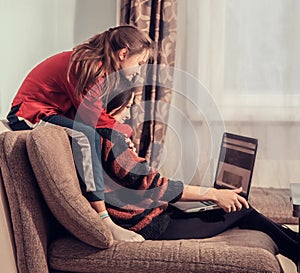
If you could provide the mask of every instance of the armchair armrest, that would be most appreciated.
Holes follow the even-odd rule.
[[[291,198],[293,205],[293,215],[294,217],[298,217],[299,221],[298,228],[299,236],[300,234],[300,183],[291,183],[290,186],[291,194]],[[297,269],[299,273],[300,271],[300,241],[299,239],[298,250],[298,262]]]
[[[300,217],[300,183],[291,183],[290,186],[291,191],[291,195],[293,206],[293,216],[296,217]]]

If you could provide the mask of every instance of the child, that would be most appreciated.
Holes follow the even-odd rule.
[[[110,227],[115,240],[130,241],[137,241],[144,240],[141,236],[131,231],[122,228],[113,223],[107,213],[104,201],[104,187],[100,151],[100,138],[95,129],[103,127],[113,128],[124,134],[130,136],[132,132],[130,127],[115,121],[102,107],[102,100],[106,98],[107,94],[118,86],[121,77],[117,76],[112,79],[108,76],[119,70],[125,71],[120,76],[130,81],[138,74],[140,65],[148,62],[152,44],[150,38],[136,27],[126,25],[111,28],[104,32],[96,35],[85,42],[76,46],[73,50],[57,54],[45,60],[35,67],[26,77],[13,100],[11,110],[7,117],[10,127],[14,130],[24,130],[32,128],[41,121],[50,123],[69,128],[82,133],[88,140],[90,154],[77,156],[81,152],[85,150],[80,148],[81,140],[74,137],[73,141],[77,149],[74,155],[75,164],[79,164],[79,158],[88,157],[92,163],[92,173],[86,174],[84,166],[80,175],[84,182],[83,193],[93,207]]]
[[[122,226],[141,234],[147,239],[156,240],[196,239],[212,237],[228,229],[236,227],[261,231],[270,236],[277,245],[280,253],[291,259],[297,266],[299,237],[296,232],[273,222],[252,208],[240,194],[242,188],[230,190],[210,188],[204,189],[198,186],[185,185],[180,181],[173,181],[160,175],[158,171],[151,168],[145,159],[138,157],[135,153],[127,144],[126,137],[118,132],[110,128],[102,128],[97,131],[101,134],[102,151],[102,162],[105,173],[106,199],[108,210],[112,218]],[[108,102],[107,110],[118,122],[123,122],[130,117],[128,110],[133,102],[133,92],[128,90],[121,93]],[[180,201],[213,201],[223,209],[197,213],[183,213],[168,204]]]

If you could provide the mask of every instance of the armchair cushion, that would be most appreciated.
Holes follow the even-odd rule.
[[[103,221],[82,194],[73,160],[71,148],[68,137],[64,130],[60,127],[56,126],[46,126],[44,127],[38,127],[32,130],[27,139],[27,149],[30,161],[38,183],[45,200],[52,213],[63,226],[72,234],[83,242],[92,246],[103,249],[108,248],[112,245],[113,241],[112,235],[110,231]]]
[[[259,231],[233,229],[212,238],[198,240],[194,239],[186,240],[155,241],[147,240],[143,242],[120,242],[115,244],[110,248],[104,251],[84,244],[71,238],[62,238],[53,242],[49,251],[49,263],[51,268],[62,271],[83,272],[127,273],[138,272],[148,273],[157,272],[205,272],[256,273],[268,273],[281,272],[280,266],[274,255],[278,251],[276,246],[269,236]]]
[[[50,224],[55,222],[51,217],[38,186],[37,186],[33,172],[29,162],[26,150],[26,139],[29,131],[19,131],[17,132],[5,132],[0,135],[0,155],[1,179],[3,181],[9,207],[15,245],[16,261],[18,268],[18,272],[26,273],[33,272],[48,272],[47,257],[47,253],[48,249],[47,245],[50,235],[47,228],[54,227]]]

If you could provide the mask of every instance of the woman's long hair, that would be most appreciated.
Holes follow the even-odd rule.
[[[76,96],[80,98],[87,90],[87,88],[97,83],[100,78],[106,76],[102,92],[101,97],[105,97],[109,91],[117,86],[120,78],[116,75],[116,79],[110,80],[108,76],[112,73],[117,71],[121,68],[120,65],[118,55],[120,49],[127,48],[130,56],[136,54],[142,53],[146,49],[151,52],[153,46],[150,38],[143,32],[134,26],[126,25],[111,28],[104,32],[94,36],[85,42],[75,47],[72,54],[68,74],[72,73],[78,81],[75,91]]]
[[[109,114],[113,112],[116,114],[118,113],[126,107],[130,101],[134,92],[134,88],[130,88],[130,89],[123,90],[119,92],[113,91],[108,93],[108,99],[106,107],[106,110]]]

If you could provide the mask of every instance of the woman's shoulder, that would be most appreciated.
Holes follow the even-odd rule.
[[[72,51],[68,51],[64,52],[58,53],[49,57],[45,59],[40,63],[36,66],[34,67],[30,73],[31,78],[37,77],[38,79],[49,78],[51,79],[56,78],[57,74],[59,76],[63,75],[68,71],[69,61],[71,57],[72,53]]]
[[[117,143],[125,143],[125,135],[116,130],[115,130],[111,128],[97,128],[97,131],[101,137],[105,140],[109,140],[110,142]]]
[[[65,63],[69,65],[69,62],[72,55],[73,51],[65,51],[58,53],[49,57],[46,60],[45,58],[45,62],[56,63],[60,64],[64,64]]]
[[[117,131],[113,129],[109,128],[98,128],[96,129],[100,136],[101,147],[105,160],[112,162],[122,154],[126,153],[126,157],[130,155],[127,159],[133,160],[136,157],[132,157],[131,151],[129,148],[128,144],[126,142],[126,136]],[[139,162],[142,160],[138,160]]]

